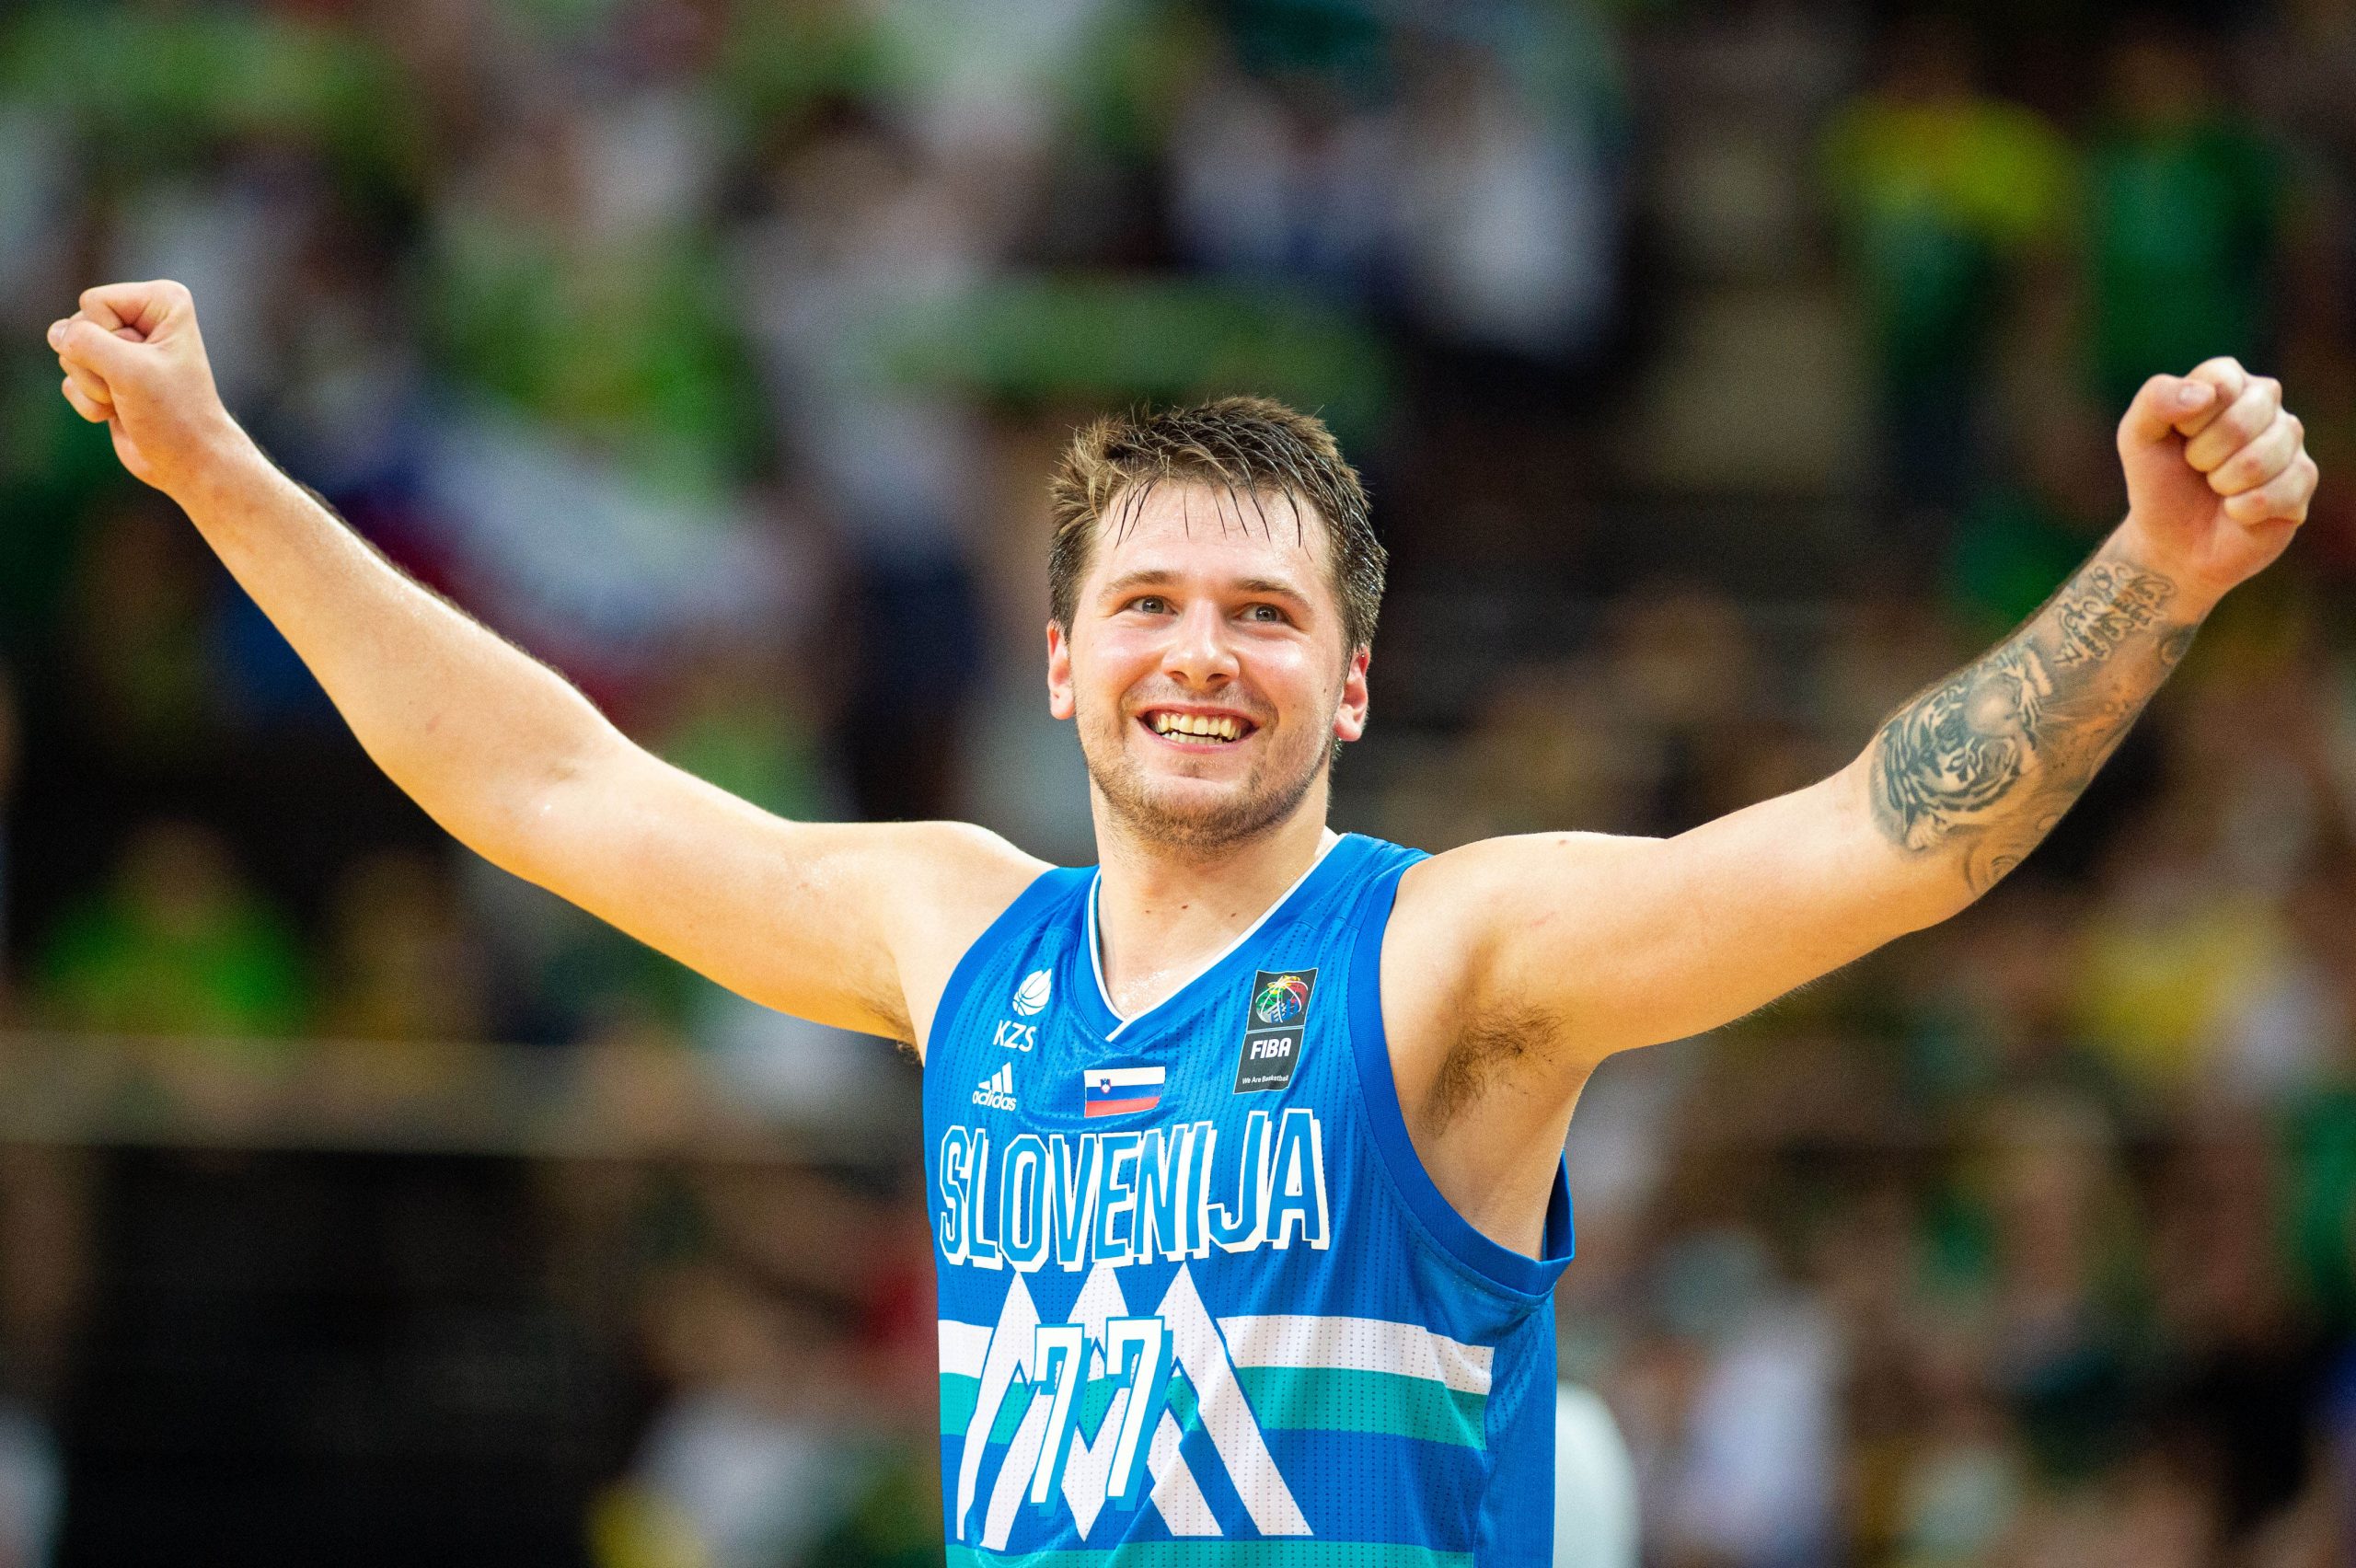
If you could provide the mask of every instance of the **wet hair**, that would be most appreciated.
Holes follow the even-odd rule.
[[[1050,486],[1053,531],[1048,561],[1051,615],[1068,632],[1079,590],[1098,539],[1108,528],[1116,538],[1133,525],[1150,491],[1161,482],[1203,484],[1223,491],[1244,527],[1291,528],[1304,540],[1309,513],[1328,532],[1331,578],[1338,597],[1345,645],[1353,651],[1371,644],[1384,585],[1387,552],[1373,535],[1363,485],[1322,421],[1269,398],[1230,396],[1191,407],[1156,411],[1143,409],[1100,418],[1080,430],[1059,461]],[[1221,508],[1220,526],[1234,526]]]

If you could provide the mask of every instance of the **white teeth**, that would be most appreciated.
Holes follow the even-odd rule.
[[[1233,717],[1194,715],[1157,711],[1150,715],[1150,721],[1156,732],[1166,736],[1180,735],[1230,742],[1239,739],[1242,732],[1242,722]]]

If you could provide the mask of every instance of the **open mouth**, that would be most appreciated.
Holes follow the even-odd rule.
[[[1157,709],[1140,715],[1139,722],[1163,740],[1184,746],[1212,749],[1237,744],[1257,730],[1255,723],[1232,714],[1202,714]]]

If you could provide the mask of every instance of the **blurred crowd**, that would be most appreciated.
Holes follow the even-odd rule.
[[[1066,862],[1092,855],[1078,753],[1038,700],[1048,459],[1078,419],[1112,403],[1255,389],[1322,410],[1366,471],[1394,563],[1371,735],[1339,766],[1337,823],[1431,848],[1539,827],[1669,833],[1840,767],[1891,707],[2028,613],[2117,519],[2110,423],[2144,375],[2229,352],[2281,375],[2327,475],[2317,517],[2281,568],[2235,599],[2056,840],[1981,906],[1717,1035],[1612,1061],[1588,1091],[1569,1142],[1581,1246],[1563,1295],[1564,1368],[1611,1403],[1637,1458],[1646,1561],[1683,1568],[1819,1564],[2313,1568],[2356,1560],[2356,0],[2129,11],[2084,0],[1880,8],[1820,0],[52,0],[0,12],[0,1002],[17,1051],[85,1033],[174,1036],[242,1071],[292,1069],[320,1039],[526,1043],[555,1065],[673,1053],[779,1124],[890,1128],[887,1169],[523,1164],[444,1180],[285,1159],[0,1147],[0,1568],[142,1560],[204,1513],[159,1478],[225,1445],[256,1469],[398,1450],[415,1486],[318,1501],[325,1530],[420,1511],[426,1449],[509,1488],[399,1561],[582,1557],[609,1568],[938,1562],[930,1286],[907,1066],[886,1046],[755,1009],[455,849],[373,771],[304,670],[168,504],[135,487],[60,398],[40,331],[91,281],[170,275],[190,284],[232,411],[395,561],[572,677],[642,744],[766,807],[796,817],[969,816]],[[335,1348],[302,1312],[232,1330],[259,1292],[326,1303],[349,1236],[375,1268],[375,1349]],[[225,1366],[284,1386],[233,1442],[216,1431]],[[316,1560],[294,1525],[237,1560]]]

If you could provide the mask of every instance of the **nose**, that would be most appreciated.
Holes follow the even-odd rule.
[[[1232,680],[1238,673],[1238,663],[1229,640],[1227,621],[1218,604],[1199,599],[1189,605],[1177,621],[1163,658],[1164,675],[1190,689],[1212,690]]]

